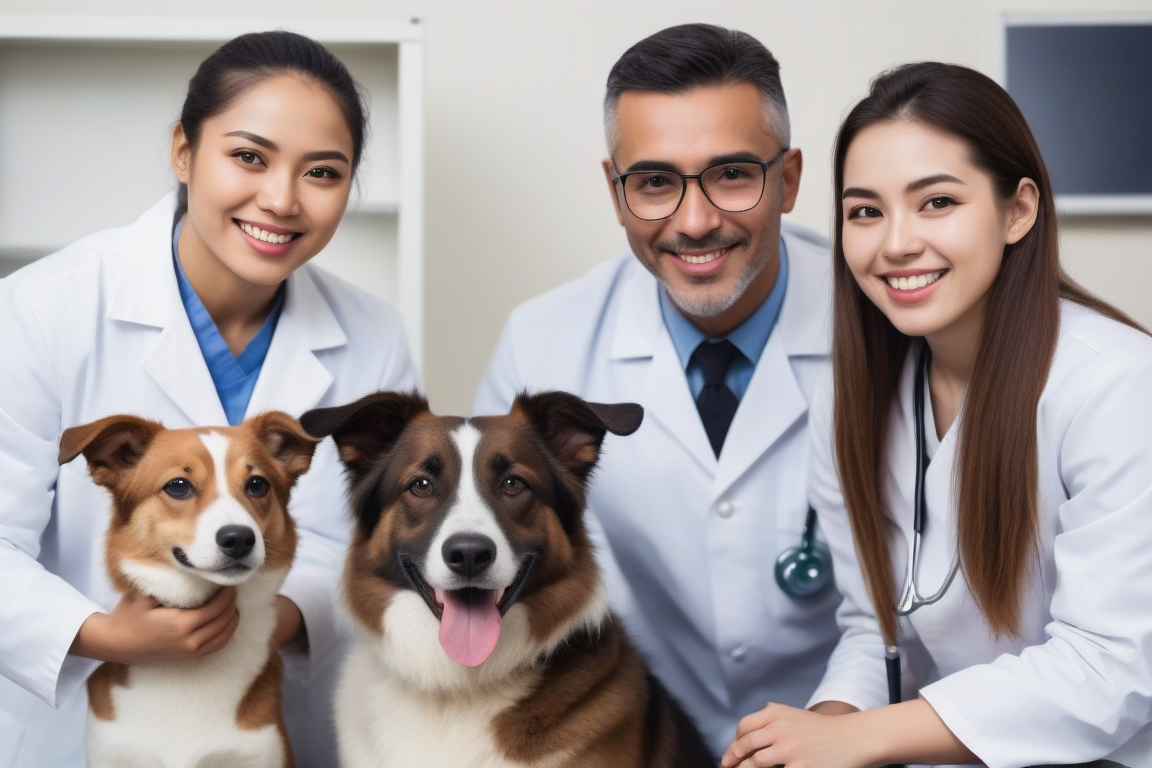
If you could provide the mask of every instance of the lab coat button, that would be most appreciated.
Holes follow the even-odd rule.
[[[745,659],[747,651],[746,646],[740,645],[734,648],[730,651],[730,655],[733,660],[737,662],[741,662]]]
[[[717,514],[722,518],[727,519],[732,517],[735,508],[734,504],[728,501],[722,501],[717,506]]]

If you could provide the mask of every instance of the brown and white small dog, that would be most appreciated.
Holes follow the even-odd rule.
[[[130,416],[114,416],[64,431],[58,456],[61,465],[84,453],[93,480],[111,492],[113,507],[106,543],[106,563],[111,582],[120,593],[150,595],[165,606],[188,608],[202,606],[221,586],[236,586],[239,623],[227,646],[212,654],[187,663],[128,666],[108,661],[89,678],[88,757],[92,768],[194,768],[202,767],[284,768],[294,765],[281,709],[282,660],[270,647],[277,616],[273,601],[293,560],[298,537],[287,509],[290,491],[298,477],[308,470],[317,441],[304,433],[295,418],[271,411],[229,428],[167,430],[159,423]]]
[[[434,416],[419,395],[384,392],[341,407],[304,413],[300,422],[313,436],[333,435],[349,474],[351,503],[356,525],[343,577],[345,600],[360,631],[344,667],[334,706],[343,768],[598,768],[694,768],[714,765],[696,730],[653,677],[609,613],[583,517],[587,486],[607,431],[626,436],[639,428],[644,411],[636,404],[596,405],[562,392],[520,396],[507,416],[466,419]]]

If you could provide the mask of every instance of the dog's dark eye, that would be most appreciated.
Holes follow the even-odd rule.
[[[430,480],[426,478],[419,478],[411,484],[409,488],[415,495],[422,496],[428,495],[433,491],[433,486]]]
[[[504,479],[501,484],[501,487],[504,492],[509,495],[515,495],[521,492],[526,487],[524,482],[519,478],[511,476]]]
[[[192,484],[185,478],[181,477],[170,480],[163,488],[164,492],[174,499],[184,499],[192,494],[193,488]]]
[[[270,486],[267,480],[260,476],[252,476],[247,481],[245,489],[248,495],[259,498],[265,495],[268,491]]]

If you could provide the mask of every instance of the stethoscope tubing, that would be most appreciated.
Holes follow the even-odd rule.
[[[895,608],[898,616],[906,616],[925,605],[930,605],[942,599],[954,580],[959,568],[958,558],[954,555],[948,576],[936,592],[926,597],[920,594],[916,582],[923,533],[926,521],[926,473],[929,462],[925,429],[925,386],[931,355],[927,342],[923,344],[918,354],[916,375],[914,383],[914,429],[916,436],[916,474],[914,492],[913,530],[909,550],[903,587]]]

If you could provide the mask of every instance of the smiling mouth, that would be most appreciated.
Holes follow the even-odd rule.
[[[943,269],[934,272],[911,276],[903,277],[896,277],[882,276],[882,278],[888,285],[894,289],[904,291],[914,290],[925,287],[935,282],[947,272],[947,269]]]
[[[437,591],[424,579],[415,563],[406,556],[400,555],[400,563],[412,589],[418,593],[438,620],[443,620],[444,604],[436,598]],[[511,584],[503,590],[496,600],[496,606],[502,617],[520,597],[530,576],[535,560],[535,555],[528,555],[524,560],[519,571]],[[458,590],[447,590],[447,594],[459,595],[469,602],[480,596],[496,591],[469,587]]]
[[[235,222],[244,233],[260,241],[272,244],[285,244],[301,236],[301,232],[276,233],[270,232],[247,222],[234,219]]]
[[[709,263],[719,258],[727,253],[731,247],[726,247],[712,252],[698,255],[692,255],[677,253],[673,253],[677,258],[687,263],[696,265]]]

